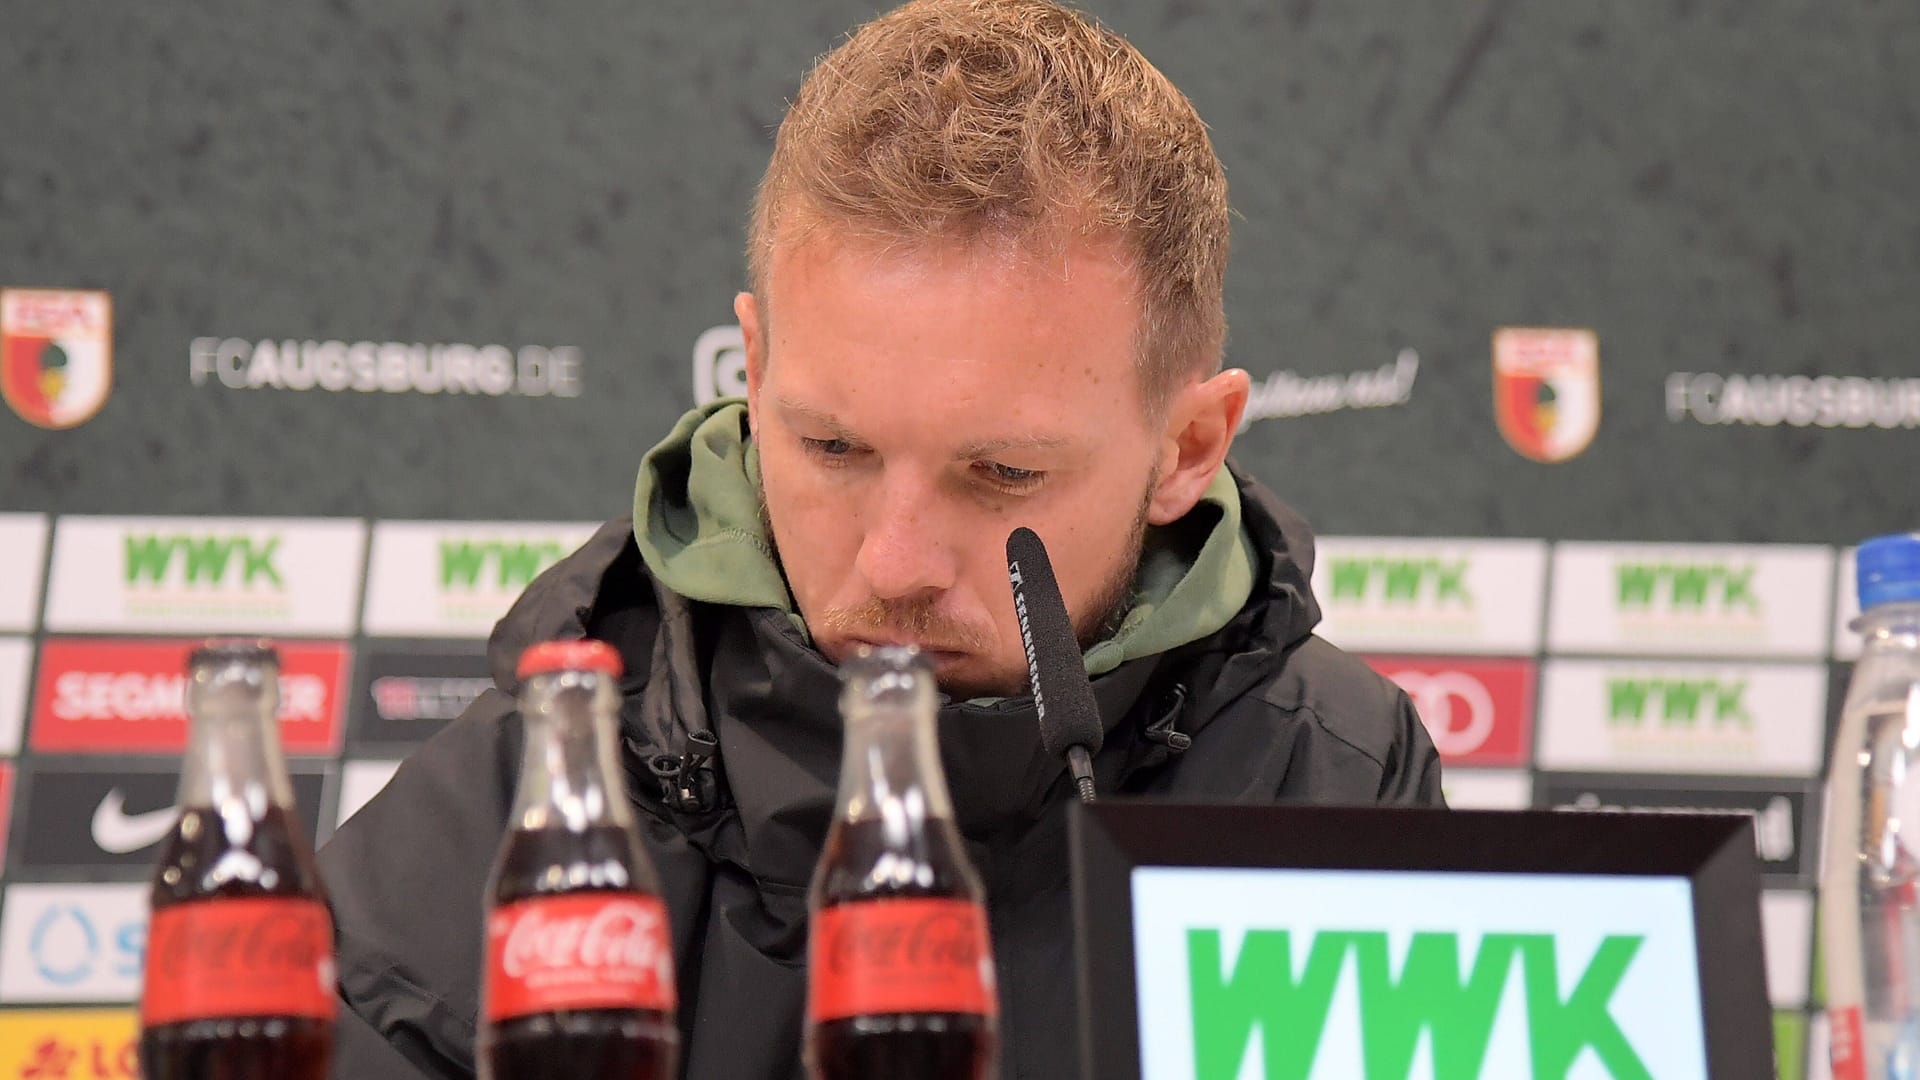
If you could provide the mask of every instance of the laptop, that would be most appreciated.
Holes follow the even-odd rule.
[[[1773,1075],[1772,1025],[1763,964],[1758,871],[1751,821],[1744,816],[1469,811],[1173,804],[1122,800],[1075,807],[1070,824],[1084,1075],[1089,1080],[1523,1080],[1528,1077],[1753,1080]]]

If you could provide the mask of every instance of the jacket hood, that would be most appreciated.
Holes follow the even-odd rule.
[[[745,829],[715,829],[706,841],[760,877],[789,873],[802,885],[833,805],[841,746],[837,670],[809,641],[766,533],[744,404],[734,399],[691,412],[642,461],[632,522],[610,522],[576,552],[537,579],[495,628],[489,660],[500,688],[513,693],[518,654],[540,639],[592,636],[613,643],[625,660],[623,724],[630,779],[641,788],[658,787],[660,804],[695,819],[731,800]],[[1114,633],[1084,654],[1106,735],[1095,773],[1105,790],[1181,751],[1218,708],[1271,667],[1275,656],[1307,636],[1320,616],[1309,586],[1313,552],[1306,523],[1230,466],[1219,471],[1200,503],[1182,521],[1148,531],[1130,609]],[[961,831],[975,838],[1034,817],[1065,784],[1065,764],[1044,752],[1031,696],[943,702],[936,729]]]

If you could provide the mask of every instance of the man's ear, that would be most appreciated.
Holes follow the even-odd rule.
[[[759,306],[755,296],[750,290],[737,293],[734,303],[734,310],[743,335],[746,358],[745,364],[750,431],[758,431],[757,413],[760,389],[763,383],[766,347]]]
[[[1176,391],[1167,408],[1158,463],[1159,479],[1147,509],[1150,524],[1163,525],[1178,520],[1193,508],[1223,465],[1250,397],[1250,378],[1244,370],[1230,369]]]

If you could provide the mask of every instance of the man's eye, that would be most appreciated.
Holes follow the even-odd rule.
[[[853,448],[850,443],[843,439],[819,439],[802,437],[801,441],[809,452],[825,457],[841,457],[851,452]]]
[[[1045,471],[1016,468],[995,462],[983,462],[979,464],[989,479],[1002,488],[1013,491],[1028,489],[1038,485],[1046,476]]]

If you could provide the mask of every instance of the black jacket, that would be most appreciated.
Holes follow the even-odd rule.
[[[840,745],[835,669],[803,641],[785,612],[694,604],[650,580],[626,521],[615,521],[533,583],[493,633],[489,654],[497,686],[405,762],[387,787],[339,830],[319,855],[336,914],[342,1006],[336,1077],[346,1080],[470,1078],[478,1001],[483,887],[503,830],[519,766],[521,730],[513,704],[515,660],[526,645],[548,638],[590,636],[615,645],[628,667],[622,723],[627,775],[670,911],[680,988],[684,1076],[692,1080],[797,1078],[805,988],[806,890],[833,806]],[[1435,751],[1405,694],[1360,662],[1310,634],[1320,614],[1308,588],[1313,544],[1305,523],[1256,484],[1240,480],[1244,522],[1259,553],[1253,596],[1225,629],[1182,648],[1126,663],[1094,681],[1108,735],[1095,763],[1100,792],[1235,802],[1440,804],[1440,771]],[[1002,996],[1003,1080],[1054,1080],[1078,1075],[1064,809],[1072,796],[1064,768],[1041,751],[1030,698],[943,706],[939,734],[960,827],[985,886]]]

